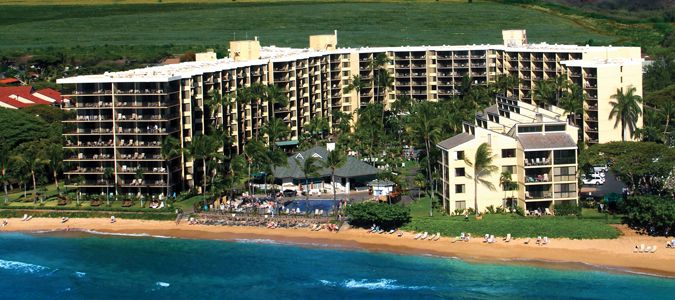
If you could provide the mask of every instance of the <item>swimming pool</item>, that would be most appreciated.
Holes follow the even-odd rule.
[[[285,202],[282,208],[285,212],[286,209],[293,210],[299,208],[303,213],[308,211],[312,212],[317,209],[327,212],[333,211],[335,207],[339,202],[339,200],[333,201],[334,200],[316,199],[311,199],[307,200],[301,199],[296,199]]]

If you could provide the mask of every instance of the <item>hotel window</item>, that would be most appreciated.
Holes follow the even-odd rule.
[[[509,165],[507,166],[503,166],[502,168],[502,172],[507,172],[512,174],[516,174],[516,166],[514,165]]]
[[[456,160],[463,160],[464,158],[464,151],[456,151]]]
[[[455,193],[464,193],[465,191],[465,185],[463,184],[456,184],[455,187]]]
[[[501,154],[502,158],[509,158],[516,157],[516,150],[515,148],[513,149],[503,149],[501,150]]]
[[[465,168],[455,168],[455,176],[460,177],[464,177],[465,175]]]
[[[466,208],[466,201],[456,201],[455,208],[461,210],[467,209]]]

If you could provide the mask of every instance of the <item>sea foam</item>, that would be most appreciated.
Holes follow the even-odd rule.
[[[156,285],[160,287],[169,287],[170,285],[169,283],[163,282],[156,282]]]
[[[334,282],[326,280],[320,280],[321,283],[326,286],[336,287],[337,286],[349,289],[357,289],[380,290],[413,290],[430,289],[434,289],[427,286],[411,286],[396,284],[397,281],[392,279],[383,279],[385,278],[376,280],[360,279],[361,280],[351,279],[345,280],[341,282]]]
[[[168,236],[156,235],[152,235],[145,233],[121,233],[105,232],[93,230],[79,230],[82,232],[99,235],[119,236],[132,237],[148,237],[157,238],[170,239],[174,237]]]
[[[44,266],[27,263],[15,261],[8,261],[0,259],[0,269],[14,270],[25,273],[31,273],[31,274],[44,272],[50,268]]]

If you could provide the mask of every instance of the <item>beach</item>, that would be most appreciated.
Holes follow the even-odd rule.
[[[191,239],[226,240],[268,240],[311,247],[328,247],[419,255],[429,255],[447,257],[455,257],[469,261],[510,264],[529,264],[549,268],[576,269],[600,269],[608,271],[641,273],[660,276],[675,277],[675,249],[665,249],[667,238],[662,237],[651,237],[637,234],[624,226],[617,226],[624,234],[616,239],[573,240],[567,239],[552,239],[548,245],[536,245],[534,237],[529,244],[524,244],[524,239],[515,239],[508,243],[499,238],[496,243],[488,244],[482,242],[482,237],[475,237],[469,242],[453,242],[455,237],[444,237],[437,241],[413,240],[414,233],[406,232],[403,237],[387,234],[373,234],[361,229],[349,228],[338,233],[325,231],[312,231],[308,229],[271,229],[259,227],[246,227],[195,225],[190,225],[184,222],[134,220],[118,219],[116,223],[110,223],[110,219],[83,219],[73,218],[62,224],[60,219],[46,218],[38,218],[23,222],[19,219],[8,219],[8,225],[0,228],[0,232],[41,232],[80,231],[104,234],[143,235]],[[641,244],[658,247],[656,253],[633,253],[634,247]]]

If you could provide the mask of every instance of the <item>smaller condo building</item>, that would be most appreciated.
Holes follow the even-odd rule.
[[[465,209],[474,208],[476,199],[478,211],[485,212],[488,206],[510,208],[518,206],[530,211],[538,209],[542,210],[564,202],[578,203],[577,165],[579,129],[566,121],[567,117],[562,110],[556,107],[543,108],[514,99],[498,96],[496,103],[477,114],[474,124],[464,123],[464,132],[436,144],[442,154],[440,164],[442,172],[442,191],[443,207],[447,212],[461,214]],[[474,162],[477,149],[484,143],[489,146],[493,155],[492,164],[497,167],[497,171],[479,176],[478,184],[474,184]],[[504,175],[511,174],[511,184],[505,184]]]

